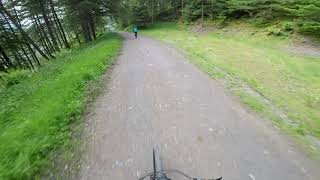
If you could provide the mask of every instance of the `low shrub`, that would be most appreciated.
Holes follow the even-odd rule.
[[[30,71],[26,70],[10,70],[10,71],[5,73],[1,73],[0,76],[1,77],[0,81],[3,85],[8,87],[13,85],[18,84],[23,80],[29,77],[30,73]]]

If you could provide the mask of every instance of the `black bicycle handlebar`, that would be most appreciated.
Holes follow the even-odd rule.
[[[195,178],[188,175],[181,171],[177,170],[166,170],[159,172],[155,172],[149,173],[138,179],[141,180],[142,180],[148,177],[151,177],[156,175],[157,174],[171,174],[173,173],[181,175],[190,180],[222,180],[222,177],[215,179],[209,179]]]

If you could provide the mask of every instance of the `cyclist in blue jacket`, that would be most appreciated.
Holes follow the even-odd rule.
[[[137,26],[134,26],[133,31],[135,35],[135,38],[139,37],[138,36],[138,32],[139,30]]]

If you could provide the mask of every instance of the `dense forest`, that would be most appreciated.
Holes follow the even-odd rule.
[[[1,37],[0,48],[1,57],[0,66],[0,70],[5,72],[11,69],[29,69],[34,70],[41,65],[43,60],[55,59],[55,54],[64,49],[69,49],[76,43],[88,42],[96,39],[98,31],[99,32],[106,27],[104,25],[107,20],[107,17],[111,17],[112,10],[116,3],[108,0],[93,0],[89,1],[75,0],[63,0],[59,1],[51,0],[11,0],[7,1],[0,1],[0,39]]]
[[[0,1],[0,8],[1,12],[0,19],[0,36],[1,40],[0,45],[0,71],[6,72],[11,68],[25,68],[34,70],[41,65],[43,59],[53,59],[56,53],[64,48],[69,49],[73,44],[92,41],[97,38],[97,33],[102,32],[109,22],[116,22],[122,26],[127,26],[134,23],[142,26],[155,21],[161,21],[178,20],[186,23],[198,20],[210,19],[222,22],[232,19],[245,18],[249,18],[261,24],[271,23],[277,21],[281,21],[284,29],[320,36],[320,1],[316,0],[218,0],[125,0],[121,1],[113,0],[15,0]]]
[[[320,1],[316,0],[233,0],[147,0],[137,0],[130,3],[123,1],[123,8],[122,12],[121,21],[125,27],[133,21],[144,24],[156,21],[178,20],[187,23],[195,21],[199,19],[203,21],[206,19],[213,20],[217,20],[220,22],[224,22],[229,20],[243,18],[250,19],[260,25],[264,25],[275,22],[282,22],[283,29],[290,30],[295,30],[302,33],[306,33],[319,36],[320,24]]]

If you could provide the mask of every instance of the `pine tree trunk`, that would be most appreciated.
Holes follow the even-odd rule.
[[[95,25],[94,20],[92,16],[93,15],[89,15],[89,21],[90,31],[92,36],[94,40],[96,40],[96,36]]]
[[[42,24],[38,15],[35,16],[35,21],[37,24],[35,25],[39,27],[38,28],[44,39],[44,43],[45,41],[47,45],[48,46],[51,53],[55,53],[53,52],[55,51],[53,46],[49,38],[47,33],[46,33],[45,29]]]
[[[6,72],[7,70],[6,70],[6,67],[7,66],[1,55],[0,58],[2,60],[2,63],[0,62],[0,72],[3,72],[3,71]],[[0,76],[0,79],[4,79]],[[0,75],[1,75],[1,74]]]
[[[30,54],[32,55],[33,59],[37,64],[39,66],[41,66],[41,64],[38,58],[32,48],[30,44],[26,43],[28,44],[26,44]]]
[[[181,20],[179,8],[178,6],[175,7],[176,9],[175,13],[176,11],[175,15],[176,13],[176,20],[177,18],[180,22]]]
[[[54,16],[55,21],[58,25],[58,28],[62,35],[62,37],[64,44],[67,49],[70,49],[70,46],[66,37],[66,35],[63,27],[58,17],[54,8],[54,5],[52,0],[49,0],[50,6],[51,6],[51,10]]]
[[[152,0],[152,24],[154,24],[154,0]]]
[[[16,40],[17,39],[18,39],[16,34],[10,23],[7,18],[3,12],[1,12],[1,13],[8,25]],[[20,49],[22,50],[27,59],[29,63],[29,68],[30,66],[33,70],[34,68],[34,67],[31,61],[28,56],[28,55],[21,44],[21,42],[19,42]],[[21,55],[19,52],[20,57],[23,59],[24,59]],[[24,60],[27,65],[28,63],[27,64],[25,60]]]
[[[1,50],[0,51],[4,58],[7,63],[8,66],[12,67],[16,67],[15,63],[14,63],[10,60],[11,56],[9,56],[7,52],[1,47],[0,46]],[[14,57],[16,60],[14,61],[18,61],[17,60],[17,56],[16,58],[15,54],[12,53],[13,51],[12,52],[12,47],[10,45],[11,43],[7,40],[9,39],[10,35],[6,30],[4,26],[1,26],[3,33],[4,31],[4,36],[7,37],[9,38],[5,38],[4,39],[5,42],[3,43],[9,45],[8,49],[9,48],[11,53],[15,56]],[[2,16],[5,17],[5,15]]]
[[[213,15],[214,9],[213,10],[214,7],[214,0],[211,0],[211,18],[213,21],[213,16],[214,14]]]
[[[39,27],[37,22],[35,18],[34,19],[34,23],[36,26],[36,30],[35,30],[37,35],[39,38],[39,40],[43,47],[45,51],[50,57],[55,58],[52,54],[52,48],[51,50],[45,39],[43,36],[43,35],[40,28]]]
[[[14,67],[13,63],[10,61],[10,59],[3,48],[0,46],[0,54],[1,54],[3,58],[5,63],[6,63],[8,67]]]
[[[81,41],[78,33],[77,30],[74,30],[74,32],[76,36],[77,42],[78,40],[79,45],[81,45]]]
[[[51,55],[51,51],[46,42],[42,34],[41,30],[35,17],[33,17],[33,22],[35,25],[35,31],[40,41],[40,42],[44,48],[44,49],[47,53],[47,54]]]
[[[59,26],[61,33],[62,33],[65,45],[66,48],[69,49],[71,48],[70,44],[69,44],[67,36],[68,36],[67,32],[66,34],[64,29],[62,25],[62,24],[57,16],[56,15],[57,22]]]
[[[204,0],[202,0],[202,14],[201,21],[201,25],[203,28],[204,20]]]
[[[59,30],[54,19],[52,20],[50,17],[50,21],[52,24],[52,28],[54,31],[55,36],[60,46],[60,47],[64,46],[63,40],[62,40],[60,31]]]
[[[0,58],[2,61],[1,66],[2,64],[2,68],[3,66],[5,70],[9,67],[10,67],[6,61],[1,55],[0,53]]]
[[[31,44],[32,44],[35,49],[46,59],[50,59],[48,57],[39,47],[30,37],[23,29],[18,23],[17,21],[4,6],[2,2],[2,0],[0,0],[0,10],[5,13],[12,22],[18,29],[23,37]]]
[[[58,44],[56,37],[54,34],[53,28],[51,23],[47,14],[44,0],[39,0],[40,8],[41,12],[47,28],[53,44],[55,50],[59,51],[60,50]]]
[[[72,45],[72,43],[71,40],[72,38],[71,33],[73,32],[69,31],[66,31],[64,30],[66,37],[66,41],[71,49]],[[62,23],[60,24],[64,27],[68,27]]]
[[[16,50],[13,50],[11,47],[10,51],[11,49],[11,54],[13,55],[15,60],[15,64],[19,64],[17,65],[21,68],[23,68],[23,65],[20,61],[18,56],[16,52]]]
[[[21,61],[22,62],[21,65],[23,62],[23,69],[26,65],[29,69],[31,68],[29,64],[29,62],[28,64],[26,60],[17,49],[14,50],[16,54],[17,54],[20,61],[19,62]]]
[[[56,28],[56,31],[59,35],[60,40],[62,44],[61,46],[65,46],[67,49],[66,42],[66,41],[62,32],[57,21],[58,21],[54,16],[53,20],[55,24]]]
[[[19,20],[18,14],[16,9],[14,9],[14,15],[17,20],[17,21],[20,26],[21,27],[22,27],[21,22]]]
[[[181,1],[181,7],[182,5],[181,10],[181,17],[183,23],[184,17],[184,12],[183,14],[184,10],[184,0]]]
[[[89,42],[93,40],[92,39],[90,32],[90,28],[88,22],[88,18],[87,14],[83,13],[81,13],[80,16],[80,23],[82,30],[83,35],[85,42]]]
[[[20,45],[21,48],[23,52],[29,63],[31,68],[32,68],[33,71],[35,68],[32,62],[27,53],[22,45]]]

